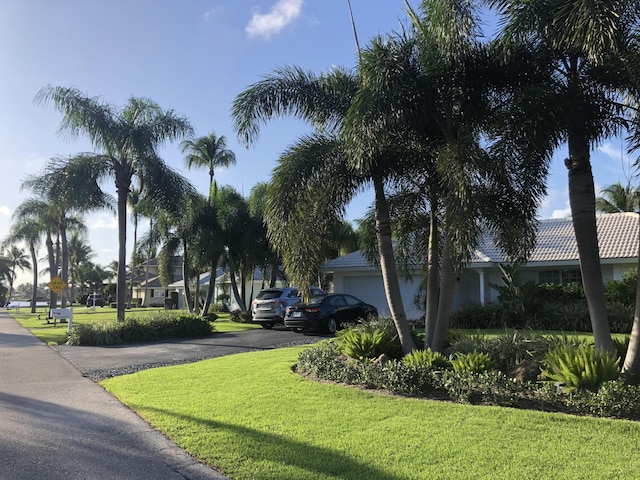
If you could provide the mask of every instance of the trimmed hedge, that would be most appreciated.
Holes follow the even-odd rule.
[[[202,337],[211,335],[213,329],[208,319],[196,315],[162,312],[155,315],[142,318],[128,317],[125,322],[109,323],[81,324],[73,326],[66,345],[113,345],[127,343],[134,343],[157,340],[165,338],[185,338]]]

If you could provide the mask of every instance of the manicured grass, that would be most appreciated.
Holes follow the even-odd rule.
[[[629,421],[598,419],[495,407],[479,407],[391,396],[337,385],[315,382],[297,375],[291,369],[304,346],[229,356],[186,365],[155,369],[105,380],[102,385],[189,452],[233,479],[354,479],[368,480],[443,479],[595,479],[640,478],[640,456],[636,455],[640,437],[640,425]]]
[[[61,344],[67,341],[67,323],[47,324],[46,320],[48,309],[44,307],[38,307],[36,314],[32,314],[29,307],[23,307],[18,310],[8,310],[9,315],[13,317],[24,327],[30,330],[32,334],[47,344]],[[106,307],[88,308],[84,306],[75,305],[73,311],[73,325],[105,322],[116,322],[117,309]],[[229,313],[222,313],[213,324],[215,332],[227,332],[240,331],[261,327],[256,324],[246,324],[229,321]],[[165,311],[161,308],[133,308],[126,310],[126,316],[144,317]]]

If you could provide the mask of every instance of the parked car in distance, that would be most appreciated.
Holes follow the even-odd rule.
[[[284,322],[285,326],[297,332],[301,332],[308,329],[321,329],[329,333],[334,333],[345,323],[355,323],[370,316],[378,316],[377,308],[351,295],[345,294],[328,294],[323,296],[311,298],[308,303],[300,303],[287,307]]]
[[[105,299],[103,295],[101,294],[92,294],[87,297],[86,304],[86,306],[89,307],[97,306],[104,307],[105,305]]]
[[[261,290],[251,304],[252,322],[260,323],[263,328],[268,329],[272,328],[277,323],[284,323],[285,308],[300,302],[301,298],[297,287],[284,287],[282,288],[269,288]],[[325,295],[324,291],[317,287],[311,287],[311,297]]]

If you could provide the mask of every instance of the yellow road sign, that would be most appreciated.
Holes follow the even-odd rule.
[[[63,279],[58,276],[55,276],[47,285],[55,294],[60,293],[63,289],[67,288],[67,284]]]

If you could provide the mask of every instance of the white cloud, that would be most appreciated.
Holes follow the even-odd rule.
[[[571,216],[571,209],[569,208],[565,208],[567,209],[555,210],[552,213],[551,218],[557,219],[562,218],[566,218]]]
[[[274,34],[281,32],[284,28],[295,20],[300,16],[301,11],[304,0],[277,0],[268,13],[264,14],[255,12],[249,22],[245,30],[250,37],[262,37],[268,39]]]
[[[111,215],[105,214],[99,214],[95,216],[89,216],[88,223],[88,229],[99,229],[116,230],[118,227],[118,222],[116,217]]]
[[[8,217],[11,215],[11,209],[8,207],[4,205],[3,205],[1,206],[0,207],[0,215],[2,215]]]

